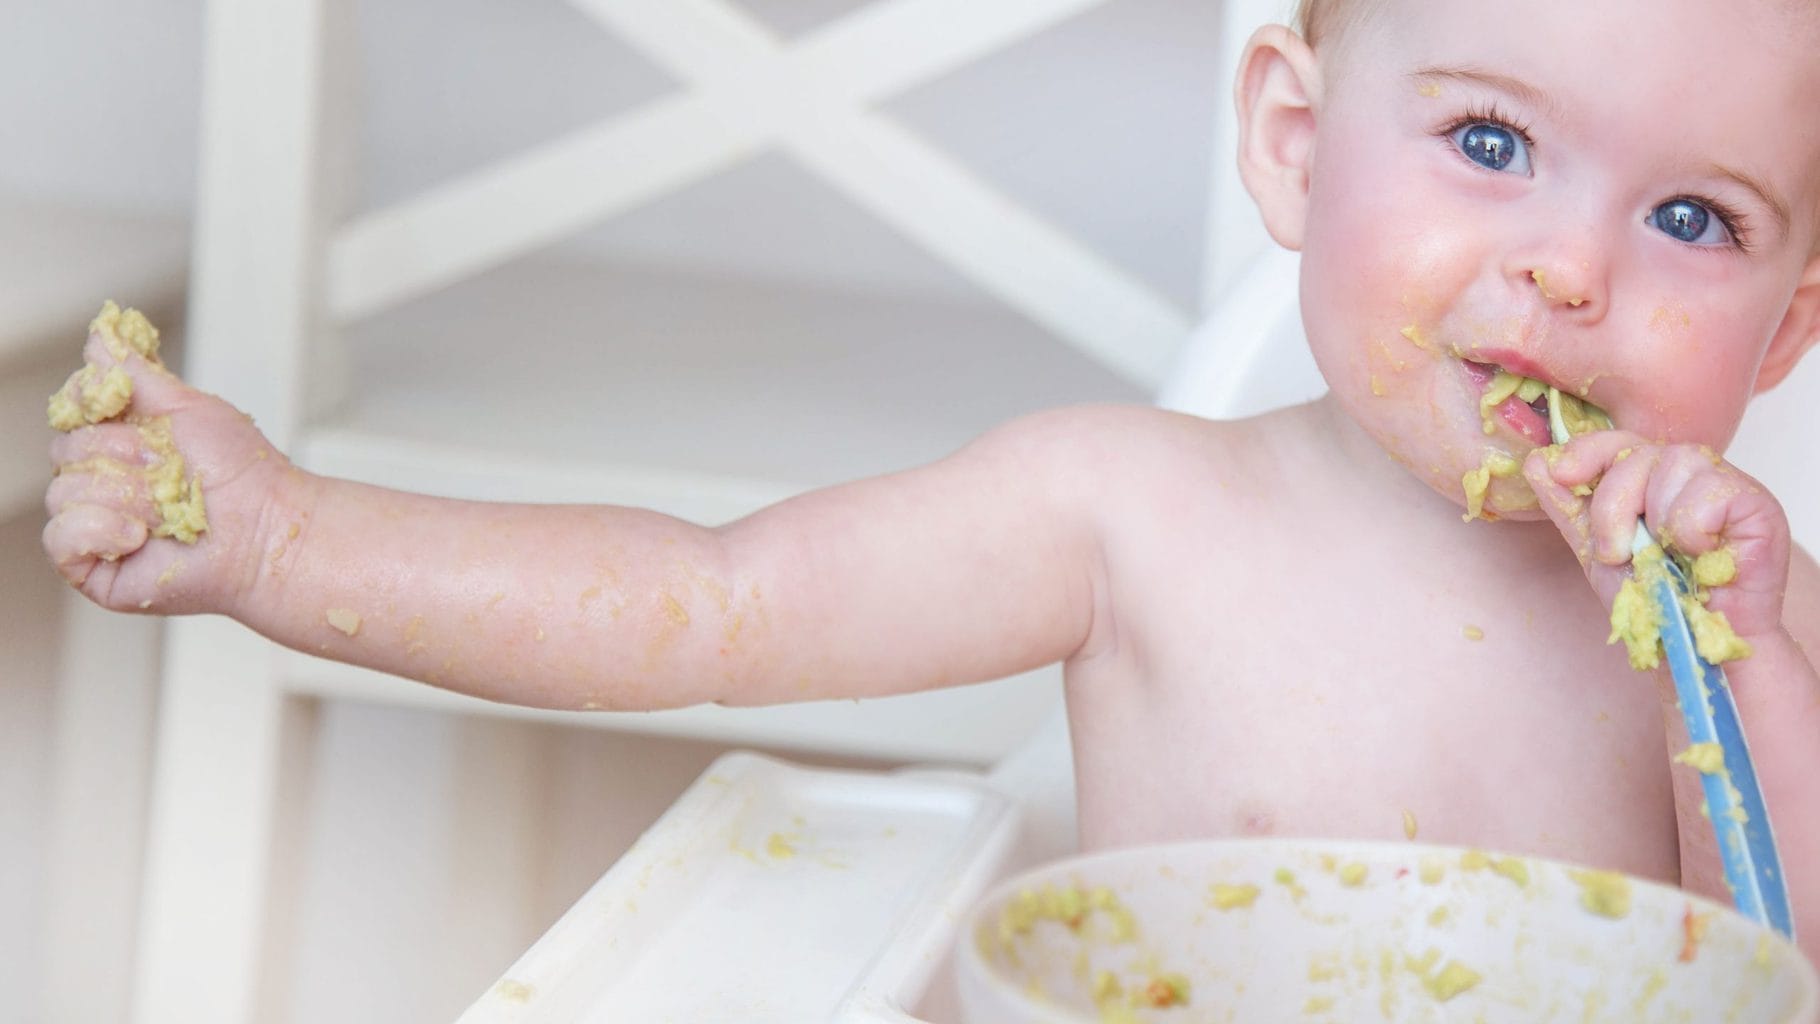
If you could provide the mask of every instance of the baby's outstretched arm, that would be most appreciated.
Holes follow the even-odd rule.
[[[68,579],[96,602],[118,610],[225,613],[287,646],[502,701],[559,708],[656,708],[704,702],[751,703],[882,694],[996,678],[1063,658],[1080,649],[1093,627],[1100,558],[1078,420],[1093,411],[1053,414],[1011,424],[935,465],[804,495],[715,530],[629,507],[476,503],[408,494],[310,474],[291,466],[239,412],[135,356],[118,360],[92,338],[89,357],[126,366],[135,389],[123,420],[81,427],[56,439],[44,547]],[[151,535],[160,515],[144,470],[161,459],[144,428],[161,420],[200,481],[209,526],[192,543]]]
[[[1791,544],[1786,514],[1766,488],[1705,448],[1692,445],[1662,446],[1619,430],[1577,436],[1551,461],[1547,452],[1533,453],[1524,472],[1549,515],[1580,556],[1590,581],[1608,607],[1622,584],[1637,518],[1642,515],[1654,535],[1687,557],[1727,551],[1736,575],[1711,588],[1708,608],[1723,615],[1751,653],[1725,665],[1774,825],[1800,942],[1810,958],[1820,961],[1820,803],[1811,787],[1820,776],[1820,677],[1807,651],[1820,651],[1820,567]],[[1674,781],[1680,828],[1684,884],[1728,904],[1712,829],[1701,813],[1700,783],[1693,767],[1676,765]],[[1671,740],[1686,743],[1665,666],[1658,673]],[[1574,494],[1575,487],[1593,487],[1590,497]]]

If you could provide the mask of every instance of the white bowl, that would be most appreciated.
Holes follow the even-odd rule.
[[[1662,1021],[1811,1024],[1820,1018],[1820,988],[1813,967],[1792,944],[1727,908],[1668,886],[1549,861],[1429,845],[1239,839],[1128,848],[1064,860],[1000,882],[969,915],[957,955],[957,983],[965,1020],[975,1024],[1101,1024],[1116,1021],[1320,1022],[1325,1021]]]

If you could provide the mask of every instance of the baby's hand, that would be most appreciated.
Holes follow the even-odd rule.
[[[237,598],[258,579],[268,529],[292,469],[245,415],[214,396],[193,389],[162,367],[153,352],[141,352],[98,319],[84,349],[86,365],[51,401],[51,420],[62,431],[50,445],[54,476],[45,497],[48,522],[41,537],[45,551],[60,573],[88,598],[112,610],[171,613],[231,610]],[[130,397],[123,402],[116,366],[131,383]]]
[[[1767,489],[1702,445],[1658,445],[1628,431],[1606,430],[1575,437],[1557,452],[1541,448],[1526,459],[1524,473],[1546,512],[1577,552],[1589,579],[1608,607],[1623,581],[1638,517],[1667,548],[1691,558],[1724,548],[1732,554],[1737,574],[1728,584],[1712,587],[1708,608],[1723,613],[1735,632],[1745,640],[1779,630],[1790,559],[1790,533],[1785,512]]]

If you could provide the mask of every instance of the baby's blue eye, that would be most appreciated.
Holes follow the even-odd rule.
[[[1453,142],[1465,156],[1478,164],[1491,170],[1526,175],[1530,173],[1527,146],[1520,134],[1507,127],[1496,123],[1476,122],[1457,128],[1452,135]]]
[[[1685,198],[1677,198],[1664,203],[1655,208],[1651,215],[1651,221],[1655,227],[1671,237],[1683,242],[1700,245],[1722,245],[1730,242],[1730,234],[1719,217],[1715,216],[1701,203]]]

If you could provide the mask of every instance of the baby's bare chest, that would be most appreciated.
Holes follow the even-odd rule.
[[[1214,835],[1267,834],[1421,840],[1554,856],[1672,878],[1677,858],[1663,716],[1652,678],[1629,671],[1620,650],[1606,647],[1603,612],[1578,578],[1545,580],[1413,570],[1365,559],[1323,559],[1319,573],[1236,573],[1219,585],[1159,583],[1143,601],[1167,594],[1131,631],[1131,656],[1088,667],[1071,684],[1085,842],[1096,844]]]

